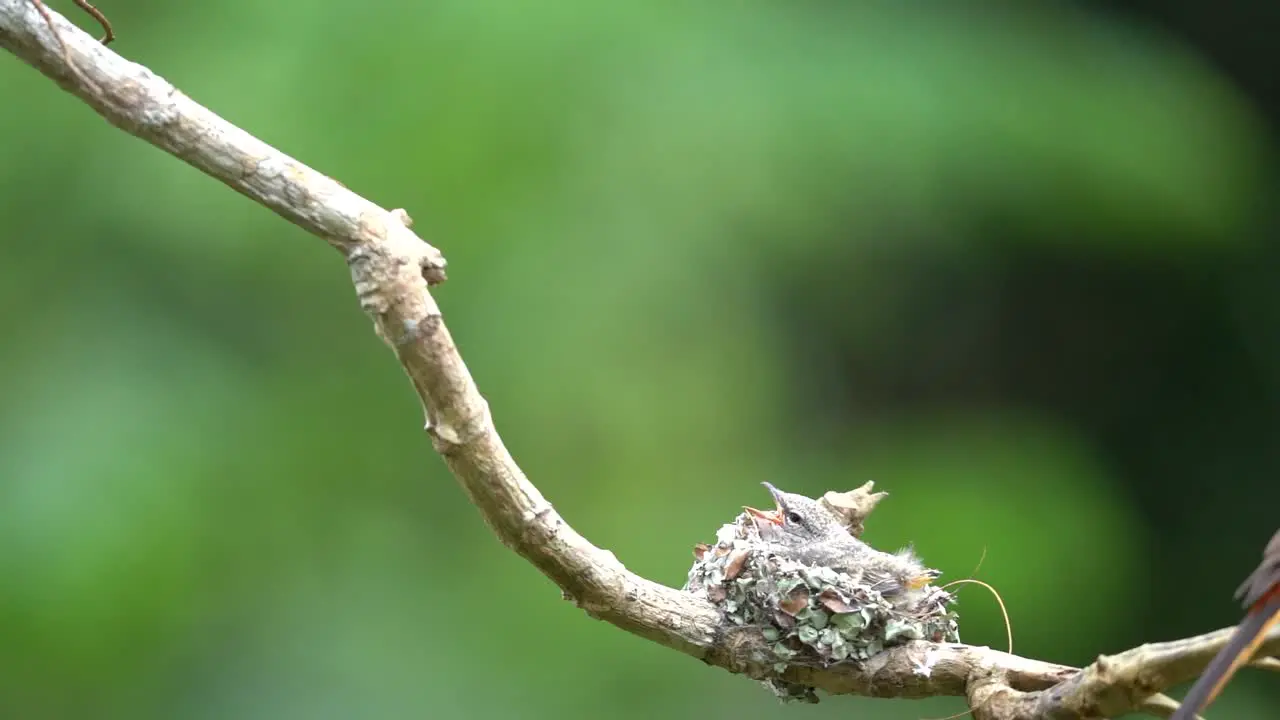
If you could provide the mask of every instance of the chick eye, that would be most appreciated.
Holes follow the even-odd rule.
[[[803,524],[803,519],[797,512],[791,511],[786,514],[786,519],[790,522],[798,524]]]

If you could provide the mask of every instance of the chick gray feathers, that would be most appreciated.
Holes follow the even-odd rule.
[[[851,534],[838,515],[818,501],[803,495],[783,491],[765,481],[765,486],[774,498],[777,509],[770,513],[749,509],[754,516],[762,539],[772,545],[776,554],[792,557],[808,565],[826,567],[848,574],[858,582],[874,589],[898,605],[912,605],[918,590],[940,575],[937,571],[927,568],[909,547],[892,554],[876,550]]]

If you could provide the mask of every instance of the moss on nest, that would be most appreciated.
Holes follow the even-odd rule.
[[[858,663],[891,646],[918,639],[940,642],[959,642],[957,614],[947,608],[955,601],[951,594],[932,585],[910,595],[906,603],[902,597],[887,598],[852,575],[825,567],[810,566],[788,557],[784,548],[763,541],[750,514],[745,513],[719,530],[715,545],[698,544],[684,590],[699,594],[722,609],[729,624],[759,629],[768,650],[753,659],[780,674],[791,666],[825,667],[844,662]],[[813,689],[770,678],[764,682],[783,699],[817,702]]]

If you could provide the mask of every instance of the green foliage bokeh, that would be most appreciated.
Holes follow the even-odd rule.
[[[1087,663],[1142,613],[1139,585],[1147,540],[1105,457],[1069,423],[1035,408],[958,403],[859,423],[856,432],[800,409],[790,331],[775,312],[776,287],[801,288],[839,258],[840,278],[811,288],[811,314],[894,361],[911,275],[904,256],[985,268],[1008,252],[976,231],[975,217],[1070,235],[1073,252],[1163,257],[1235,252],[1261,189],[1257,159],[1266,141],[1244,101],[1185,48],[1145,30],[1058,7],[963,3],[923,11],[892,3],[736,5],[475,2],[361,3],[99,3],[118,27],[117,51],[148,66],[224,117],[386,207],[405,207],[450,261],[450,278],[436,297],[515,457],[571,524],[637,572],[678,586],[695,542],[704,541],[744,503],[763,502],[760,480],[813,494],[874,479],[892,494],[870,523],[868,539],[887,548],[911,542],[949,579],[966,576],[985,555],[979,576],[1002,588],[1023,652],[1061,662]],[[938,717],[963,710],[961,701],[891,702],[839,697],[810,710],[779,706],[762,688],[590,620],[492,537],[429,446],[410,387],[359,311],[341,261],[320,242],[178,161],[110,127],[12,56],[0,63],[0,216],[5,232],[0,293],[0,715],[20,718],[778,717],[795,713],[876,718]],[[991,602],[972,587],[961,594],[962,638],[999,647],[1004,631]],[[937,332],[971,331],[962,316]],[[1249,695],[1226,699],[1247,714]]]

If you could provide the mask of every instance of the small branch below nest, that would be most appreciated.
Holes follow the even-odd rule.
[[[269,146],[196,103],[147,68],[125,60],[34,0],[0,0],[0,45],[77,96],[114,125],[171,154],[326,241],[347,260],[361,306],[398,359],[422,403],[431,441],[485,521],[503,543],[535,566],[585,612],[622,629],[736,673],[762,679],[771,670],[752,660],[764,639],[757,630],[733,626],[708,601],[632,574],[610,551],[594,546],[567,524],[515,463],[496,431],[490,413],[456,347],[427,285],[444,281],[444,256],[407,228],[407,215],[382,209],[319,172]],[[1193,639],[1144,646],[1097,662],[1082,670],[1007,654],[983,647],[916,641],[881,652],[860,663],[843,663],[824,668],[789,667],[784,679],[831,693],[886,697],[966,696],[979,720],[1065,720],[1116,716],[1139,708],[1158,715],[1173,701],[1151,699],[1169,686],[1196,676],[1226,639],[1226,630]],[[859,499],[836,496],[857,528],[876,501],[868,483]],[[1280,630],[1273,631],[1260,652],[1265,656],[1280,654]],[[97,89],[68,81],[78,64]]]

